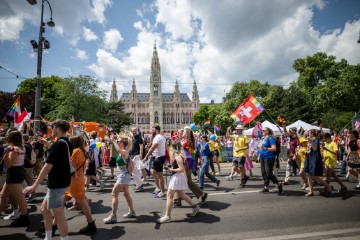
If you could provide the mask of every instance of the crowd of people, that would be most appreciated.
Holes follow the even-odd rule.
[[[314,196],[314,181],[325,187],[320,193],[327,195],[334,191],[331,181],[332,177],[340,186],[339,193],[344,193],[348,190],[335,172],[336,164],[341,165],[341,174],[345,174],[345,181],[352,174],[359,180],[354,189],[360,189],[360,141],[358,132],[345,129],[342,135],[325,133],[320,130],[311,130],[299,136],[296,128],[279,127],[283,137],[275,136],[272,129],[264,127],[260,138],[250,138],[243,133],[245,127],[239,123],[232,132],[229,126],[224,137],[219,137],[211,133],[197,134],[189,127],[178,130],[169,140],[162,136],[160,126],[153,126],[151,138],[145,140],[134,126],[130,135],[120,135],[114,131],[109,131],[106,137],[100,139],[96,132],[87,133],[84,129],[76,133],[73,118],[71,121],[57,120],[50,124],[51,137],[32,137],[32,125],[28,122],[24,128],[10,128],[0,142],[1,170],[4,181],[0,183],[1,192],[0,199],[0,212],[5,211],[10,200],[12,210],[11,214],[5,216],[3,220],[12,220],[11,226],[16,227],[28,226],[30,222],[27,210],[27,204],[37,198],[36,191],[38,187],[47,178],[47,191],[40,208],[44,221],[44,226],[41,230],[46,240],[50,240],[57,230],[62,239],[68,239],[68,228],[63,207],[71,198],[73,202],[71,209],[81,208],[88,224],[80,230],[80,234],[96,233],[97,229],[86,194],[91,187],[99,185],[101,191],[105,185],[103,164],[107,164],[110,169],[109,180],[116,179],[111,195],[111,211],[108,217],[103,219],[104,224],[112,224],[117,222],[117,213],[119,202],[119,193],[122,192],[127,204],[128,210],[122,217],[127,218],[137,218],[129,185],[133,177],[136,186],[134,192],[144,191],[143,183],[151,176],[154,181],[154,198],[166,198],[165,214],[156,221],[162,223],[170,222],[172,208],[182,206],[182,199],[191,206],[190,216],[195,216],[208,196],[204,188],[205,176],[219,188],[221,166],[219,162],[221,146],[232,147],[232,168],[227,180],[233,180],[236,174],[240,177],[239,188],[245,188],[248,181],[252,177],[253,160],[260,164],[263,187],[261,193],[267,194],[270,190],[270,182],[276,185],[280,196],[284,192],[284,185],[290,184],[291,175],[298,172],[303,182],[301,188],[308,191],[304,195],[308,197]],[[286,177],[282,181],[278,179],[277,170],[280,166],[280,145],[287,145]],[[165,186],[164,173],[171,174],[171,181]],[[185,193],[188,188],[198,200],[197,203]],[[107,162],[105,153],[109,153]],[[217,167],[216,173],[214,163]]]

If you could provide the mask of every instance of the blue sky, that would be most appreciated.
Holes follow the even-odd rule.
[[[156,0],[152,1],[128,0],[117,1],[113,0],[49,0],[53,11],[54,28],[47,27],[44,36],[51,44],[51,48],[43,53],[42,76],[57,75],[63,77],[82,75],[89,75],[100,80],[99,88],[110,92],[112,79],[116,79],[119,97],[122,92],[129,92],[132,79],[136,80],[138,92],[149,92],[150,64],[154,42],[157,44],[162,72],[163,92],[174,92],[174,80],[178,79],[180,91],[190,94],[193,80],[197,80],[201,102],[208,102],[212,99],[219,102],[235,81],[248,81],[254,79],[264,82],[286,86],[298,77],[292,68],[293,61],[321,51],[336,56],[338,60],[345,58],[351,64],[360,64],[360,44],[356,43],[359,38],[360,24],[360,1],[356,0],[250,0]],[[0,68],[1,91],[14,91],[19,83],[25,78],[36,77],[36,54],[32,50],[30,40],[38,38],[41,4],[39,0],[37,5],[31,5],[25,0],[3,0],[0,9],[0,66],[21,77],[17,78]],[[44,18],[46,22],[50,17],[49,7],[45,5]]]

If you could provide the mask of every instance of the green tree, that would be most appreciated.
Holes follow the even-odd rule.
[[[57,119],[55,118],[70,119],[72,115],[78,121],[93,121],[100,122],[106,117],[107,111],[107,103],[105,99],[106,95],[104,91],[99,90],[97,86],[98,80],[93,79],[92,77],[79,75],[81,76],[67,78],[59,84],[56,96],[56,104],[53,109],[46,117],[52,120]]]
[[[53,76],[49,77],[43,77],[41,80],[41,90],[42,94],[41,99],[41,115],[44,116],[54,109],[58,105],[57,94],[58,88],[64,80],[57,76]],[[27,96],[31,97],[26,101],[22,101],[22,106],[26,107],[27,110],[34,113],[35,105],[35,90],[37,82],[35,78],[33,79],[27,79],[21,82],[18,86],[16,91],[16,95]]]
[[[105,120],[104,118],[104,123],[113,128],[113,129],[118,131],[124,127],[132,124],[132,114],[130,113],[126,113],[125,110],[124,104],[120,101],[116,102],[109,102],[107,105],[107,114]]]

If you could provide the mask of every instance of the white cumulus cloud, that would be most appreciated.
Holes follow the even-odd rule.
[[[108,49],[112,51],[116,51],[118,47],[119,44],[124,40],[121,35],[119,31],[116,29],[111,29],[108,31],[104,32],[104,36],[103,40],[104,48]]]
[[[91,30],[91,29],[84,27],[83,28],[83,36],[86,41],[94,41],[98,39],[97,35],[92,31]]]

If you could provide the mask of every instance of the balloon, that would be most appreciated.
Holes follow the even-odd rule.
[[[193,123],[191,124],[190,125],[190,129],[194,131],[196,127],[197,126]]]
[[[96,146],[97,148],[101,148],[102,147],[102,143],[100,142],[96,142]]]
[[[214,134],[213,133],[210,137],[210,140],[215,141],[217,136]]]
[[[94,142],[92,143],[91,143],[89,147],[93,149],[96,148],[96,143]]]

